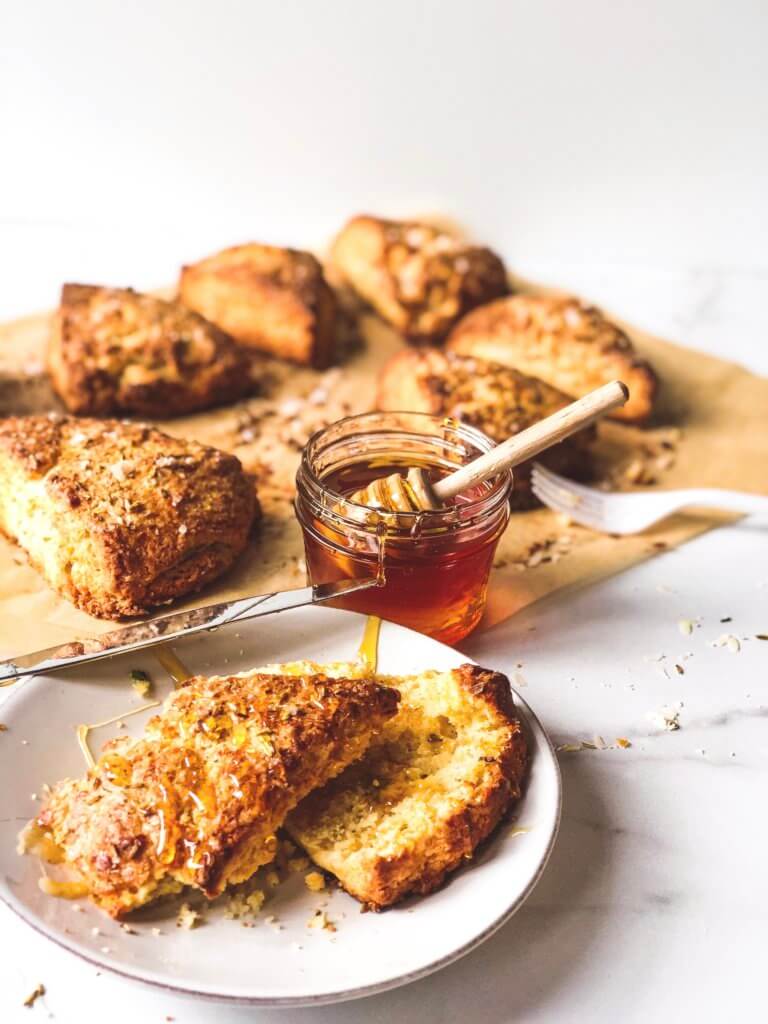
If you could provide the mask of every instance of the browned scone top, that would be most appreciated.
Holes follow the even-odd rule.
[[[265,353],[301,364],[323,369],[333,361],[336,323],[336,301],[317,259],[310,253],[286,248],[250,243],[229,248],[182,269],[179,287],[181,300],[243,344]]]
[[[333,243],[330,259],[342,279],[385,320],[414,344],[440,343],[461,316],[477,306],[508,293],[509,289],[505,268],[500,258],[488,248],[467,245],[435,227],[423,223],[389,220],[361,214],[350,220]]]
[[[95,903],[116,918],[159,896],[187,885],[201,889],[210,899],[220,894],[227,885],[245,881],[259,866],[273,859],[277,845],[275,834],[288,811],[314,787],[325,783],[359,757],[396,710],[398,692],[367,679],[330,678],[323,674],[263,674],[256,672],[224,677],[193,677],[170,695],[161,713],[149,722],[143,738],[112,740],[85,779],[64,781],[55,786],[25,837],[26,850],[44,849],[52,841],[64,863],[74,871]]]
[[[377,406],[383,410],[421,412],[450,417],[474,426],[499,443],[569,404],[570,398],[550,385],[505,366],[436,349],[414,350],[405,349],[392,357],[382,370],[378,381]],[[591,464],[590,443],[594,436],[594,428],[588,428],[550,448],[536,458],[555,471],[579,478],[589,475]],[[536,504],[530,485],[531,463],[527,462],[514,468],[513,508],[524,509]]]
[[[413,677],[381,677],[381,681],[398,689],[402,697],[397,715],[389,721],[364,757],[327,786],[310,794],[287,818],[287,829],[318,865],[335,874],[345,889],[370,908],[379,909],[391,905],[411,893],[429,893],[440,885],[447,875],[471,858],[479,845],[492,832],[513,800],[519,798],[528,760],[527,743],[513,703],[508,680],[502,675],[468,663],[450,671],[428,671]]]
[[[30,560],[56,591],[93,616],[112,618],[136,615],[198,589],[230,567],[245,546],[255,513],[255,489],[236,457],[195,442],[173,438],[149,426],[121,421],[51,415],[0,419],[0,529],[26,551]]]
[[[48,364],[54,388],[70,413],[102,416],[121,412],[159,418],[181,415],[240,398],[252,388],[247,356],[228,335],[179,303],[167,301],[129,289],[73,284],[63,285],[60,306],[54,318],[48,349]]]
[[[613,418],[640,422],[650,416],[657,388],[657,378],[650,365],[638,357],[631,341],[621,329],[605,318],[599,309],[585,305],[575,298],[554,298],[514,295],[494,302],[475,310],[460,321],[448,337],[447,347],[450,351],[467,356],[473,356],[503,364],[547,382],[571,397],[579,397],[605,383],[618,379],[627,385],[631,396],[625,405],[610,414]]]

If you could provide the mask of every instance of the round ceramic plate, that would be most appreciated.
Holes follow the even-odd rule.
[[[20,686],[2,706],[2,720],[8,728],[0,741],[3,786],[0,798],[0,897],[26,922],[52,940],[100,967],[144,982],[205,997],[269,1006],[322,1004],[371,994],[420,978],[466,954],[500,927],[523,902],[542,872],[556,836],[560,810],[560,780],[556,760],[544,732],[522,698],[514,696],[527,726],[532,752],[531,776],[513,822],[504,822],[473,863],[457,872],[440,891],[377,914],[361,914],[359,904],[343,892],[310,893],[299,872],[274,891],[251,928],[226,916],[226,898],[206,909],[202,923],[190,931],[176,927],[178,904],[168,903],[140,911],[128,932],[84,901],[75,904],[45,895],[38,886],[41,868],[36,858],[16,854],[17,832],[34,813],[43,784],[85,772],[75,730],[78,723],[102,721],[145,703],[131,688],[130,670],[140,668],[151,674],[161,699],[172,685],[151,651],[139,656],[115,658],[63,675],[33,679]],[[307,658],[320,662],[354,659],[366,620],[355,613],[310,607],[259,619],[184,642],[174,649],[191,672],[208,674],[242,671],[263,664]],[[459,653],[420,634],[384,622],[379,643],[379,670],[400,675],[430,668],[447,669],[467,661]],[[308,922],[321,903],[337,930],[307,928]],[[123,733],[139,734],[152,710],[124,719]],[[115,724],[90,733],[94,751],[118,731]]]

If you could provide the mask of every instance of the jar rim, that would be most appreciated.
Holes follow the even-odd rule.
[[[421,521],[422,532],[457,524],[460,512],[461,525],[472,525],[492,512],[508,499],[513,480],[512,471],[505,471],[490,480],[487,492],[460,505],[435,510],[383,512],[355,502],[327,485],[315,470],[314,462],[324,449],[321,442],[331,434],[338,434],[341,441],[368,434],[402,434],[413,439],[423,438],[427,442],[443,441],[470,445],[480,454],[495,447],[496,443],[479,429],[454,418],[426,413],[388,410],[364,413],[345,417],[313,433],[304,447],[297,476],[297,484],[300,490],[302,483],[311,493],[312,498],[322,504],[326,514],[341,523],[346,522],[359,529],[361,525],[374,526],[382,522],[389,531],[411,530],[417,518]],[[409,430],[396,424],[405,420],[414,425],[423,424],[441,428],[436,432]],[[393,417],[395,425],[383,429],[365,430],[366,423],[380,423],[385,417]],[[352,430],[345,436],[344,428],[360,427]],[[333,502],[333,509],[327,506],[328,497]],[[375,523],[371,516],[375,510]]]

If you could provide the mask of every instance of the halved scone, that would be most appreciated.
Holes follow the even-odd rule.
[[[519,797],[527,763],[527,745],[505,676],[468,663],[450,671],[428,671],[410,677],[379,677],[380,681],[397,689],[402,697],[397,715],[388,721],[363,758],[323,788],[314,791],[288,817],[285,825],[292,838],[301,844],[316,864],[335,875],[343,887],[364,904],[376,910],[391,905],[411,893],[430,893],[453,871],[472,857],[478,846],[492,832],[514,799]]]
[[[0,419],[0,530],[21,546],[52,588],[89,614],[106,618],[140,615],[183,594],[196,591],[230,567],[245,547],[256,511],[255,488],[235,456],[201,444],[169,436],[145,424],[51,415]]]
[[[70,413],[101,416],[122,413],[158,418],[178,416],[236,400],[253,389],[247,356],[226,333],[180,304],[130,290],[65,283],[49,341],[48,365],[54,388]]]
[[[576,298],[555,298],[513,295],[476,309],[461,320],[448,336],[447,349],[455,353],[499,363],[546,382],[572,397],[580,397],[591,390],[616,379],[623,381],[631,394],[625,405],[611,413],[612,418],[631,421],[644,421],[651,413],[657,388],[657,378],[650,365],[639,357],[627,335],[594,307],[584,305]]]
[[[383,318],[414,344],[439,343],[464,313],[509,291],[505,268],[500,258],[488,248],[468,245],[442,230],[424,223],[388,220],[361,214],[351,219],[336,238],[331,249],[331,262],[342,280]]]
[[[163,895],[191,885],[213,899],[229,885],[240,883],[273,858],[278,845],[275,834],[288,811],[314,788],[323,785],[359,757],[397,709],[398,692],[366,678],[332,678],[319,670],[288,675],[247,672],[235,676],[191,677],[169,696],[161,713],[150,721],[142,738],[112,740],[84,779],[62,781],[48,794],[36,819],[22,834],[22,849],[46,854],[71,872],[82,893],[115,918]]]
[[[570,398],[550,385],[505,366],[436,349],[412,350],[405,349],[391,358],[381,371],[378,383],[377,406],[381,410],[420,412],[451,417],[474,426],[499,443],[569,404]],[[588,475],[591,465],[590,443],[594,437],[594,428],[588,428],[550,448],[536,458],[555,471],[578,478]],[[530,485],[531,463],[527,462],[514,468],[514,486],[511,498],[512,507],[520,509],[528,508],[536,504]]]
[[[254,243],[229,248],[181,269],[179,288],[181,300],[244,345],[270,355],[317,368],[324,368],[333,361],[336,324],[336,301],[317,259],[308,252]]]

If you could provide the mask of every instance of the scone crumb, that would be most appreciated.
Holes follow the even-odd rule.
[[[177,915],[176,926],[187,930],[191,930],[197,926],[198,922],[202,919],[202,915],[188,903],[184,902],[181,906]]]
[[[28,1008],[33,1007],[37,999],[45,995],[46,991],[45,987],[42,983],[37,985],[30,995],[24,1000],[23,1005]]]
[[[624,737],[618,737],[616,740],[616,745],[622,749],[627,749],[631,748],[632,744],[630,740]]]
[[[300,856],[289,859],[288,866],[291,871],[296,873],[306,871],[310,866],[310,862],[308,858],[304,856]]]
[[[257,888],[250,891],[232,893],[229,898],[225,912],[225,918],[237,920],[247,916],[254,916],[259,913],[267,897],[263,890]]]
[[[142,670],[132,670],[130,674],[132,682],[132,687],[139,697],[143,699],[147,698],[151,694],[152,683],[150,678],[147,673]]]
[[[308,889],[315,892],[319,892],[324,890],[326,885],[324,876],[319,871],[312,871],[305,875],[304,881]]]
[[[307,929],[324,930],[330,932],[336,932],[336,927],[328,917],[326,911],[319,908],[312,916],[307,923]]]

